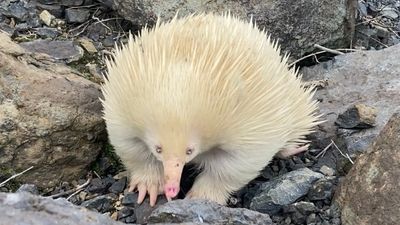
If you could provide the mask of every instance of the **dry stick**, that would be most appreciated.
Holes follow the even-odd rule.
[[[68,195],[84,188],[88,185],[89,185],[92,179],[90,176],[87,181],[84,184],[80,185],[73,189],[60,193],[49,196],[49,197],[55,199],[53,198],[57,198],[63,196]],[[71,196],[67,198],[73,197]]]
[[[21,172],[11,176],[11,177],[7,179],[1,183],[0,182],[0,187],[4,186],[6,183],[15,178],[25,173],[35,167],[32,166],[27,169]]]
[[[334,142],[332,139],[331,142],[340,153],[343,157],[347,158],[350,162],[350,163],[354,164],[354,163],[350,156],[346,153],[346,155],[344,154],[343,153]]]
[[[332,146],[332,142],[324,148],[316,157],[316,158],[320,158],[319,157],[324,155],[329,148],[330,147]]]
[[[321,51],[313,53],[310,54],[296,60],[290,64],[289,63],[289,67],[291,67],[297,63],[305,59],[313,56],[316,57],[316,55],[328,52],[324,50],[322,51]],[[335,49],[334,51],[349,51],[354,52],[359,51],[361,50],[353,49],[348,49],[344,48],[346,49]],[[344,54],[342,52],[340,53]]]
[[[314,44],[314,48],[315,47],[327,52],[339,55],[342,55],[345,54],[339,51],[327,48],[317,44]]]

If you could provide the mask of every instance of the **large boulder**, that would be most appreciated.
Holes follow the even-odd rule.
[[[280,0],[266,0],[244,1],[225,0],[217,1],[195,1],[173,0],[163,1],[141,0],[112,0],[113,6],[118,12],[118,13],[138,26],[143,26],[146,24],[154,24],[158,17],[164,20],[168,20],[174,17],[178,10],[180,16],[201,12],[215,12],[220,13],[229,11],[243,19],[248,20],[253,19],[261,29],[266,28],[271,34],[273,38],[279,38],[284,50],[289,51],[294,58],[297,58],[305,53],[313,51],[315,43],[329,47],[336,48],[345,47],[349,45],[353,36],[356,10],[355,6],[357,1],[353,0],[340,1],[340,0],[325,1],[311,0],[302,1]]]
[[[65,65],[55,63],[47,55],[28,53],[17,44],[13,43],[4,33],[0,33],[0,175],[11,174],[34,166],[32,170],[17,178],[17,180],[36,184],[41,187],[49,187],[61,181],[70,181],[81,176],[87,171],[88,167],[96,158],[103,145],[105,134],[105,126],[102,119],[102,108],[99,99],[100,93],[99,86],[81,77]]]
[[[55,224],[62,225],[123,225],[123,223],[115,221],[108,217],[81,207],[76,206],[62,198],[55,200],[38,196],[35,196],[25,192],[19,193],[0,193],[0,225],[51,225]]]
[[[392,117],[373,144],[368,148],[367,152],[359,157],[343,182],[341,183],[340,188],[337,192],[336,199],[339,203],[341,207],[341,216],[343,225],[392,225],[399,224],[400,218],[400,187],[399,183],[400,177],[400,111]]]
[[[327,85],[318,90],[315,97],[320,100],[319,107],[327,122],[320,125],[321,132],[316,133],[319,140],[325,139],[329,140],[325,144],[329,143],[330,139],[336,139],[340,148],[342,148],[343,154],[356,155],[366,150],[379,133],[396,110],[400,105],[400,45],[396,45],[385,49],[377,51],[361,51],[338,56],[329,62],[325,62],[310,68],[305,68],[301,71],[305,80],[310,81],[322,81]],[[348,129],[340,128],[335,124],[339,115],[356,105],[360,108],[360,104],[374,108],[374,113],[376,113],[375,123],[373,128]],[[324,148],[326,145],[319,147]]]

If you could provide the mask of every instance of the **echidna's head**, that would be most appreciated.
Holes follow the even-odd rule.
[[[164,173],[164,192],[167,198],[174,198],[179,193],[180,181],[184,165],[189,162],[199,154],[201,150],[200,142],[196,135],[186,129],[182,129],[177,126],[172,126],[165,129],[159,128],[155,130],[149,130],[146,134],[146,141],[149,148],[155,157],[163,163]]]

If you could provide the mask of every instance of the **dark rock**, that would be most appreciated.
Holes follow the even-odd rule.
[[[316,207],[313,203],[309,202],[297,202],[285,207],[283,207],[283,212],[291,215],[291,221],[295,224],[304,224],[304,223],[309,215],[312,213],[317,212],[317,208]]]
[[[124,188],[125,189],[127,181],[127,177],[122,177],[124,178],[119,179],[117,182],[113,183],[109,189],[110,192],[118,194],[119,193],[123,192]]]
[[[400,111],[393,115],[374,142],[364,154],[360,155],[342,183],[340,184],[340,188],[336,192],[335,198],[341,207],[341,216],[343,224],[354,225],[367,225],[397,224],[400,219],[400,200],[399,189],[400,167]]]
[[[41,27],[43,28],[36,28],[36,31],[39,36],[43,38],[50,38],[54,39],[55,38],[61,34],[61,32],[60,32],[55,28]]]
[[[339,126],[339,127],[348,129],[359,128],[368,128],[373,127],[375,123],[376,116],[377,110],[372,107],[367,106],[362,104],[357,104],[352,107],[348,109],[343,113],[339,114],[338,118],[335,123]]]
[[[110,177],[107,177],[102,179],[98,178],[94,178],[91,182],[90,184],[86,189],[87,191],[91,193],[104,193],[106,192],[108,188],[110,188],[115,181],[114,179]]]
[[[0,224],[5,225],[50,225],[54,224],[63,225],[124,225],[121,222],[114,221],[108,217],[74,205],[62,198],[55,200],[38,196],[35,196],[25,192],[19,193],[0,193]]]
[[[84,2],[84,0],[61,0],[61,5],[68,6],[79,6],[83,4]]]
[[[63,41],[41,40],[33,40],[35,41],[26,42],[19,44],[24,48],[29,51],[35,53],[44,53],[52,57],[57,60],[64,60],[68,62],[78,61],[83,55],[83,49],[76,45],[71,41]]]
[[[322,178],[314,183],[310,189],[307,196],[310,200],[314,201],[315,200],[323,200],[328,199],[330,200],[332,196],[333,190],[334,185],[332,179],[326,178]]]
[[[122,205],[127,206],[129,206],[134,207],[137,203],[136,204],[137,200],[137,193],[130,192],[126,194],[125,195],[122,200]]]
[[[18,193],[22,192],[26,192],[30,193],[34,195],[39,195],[39,192],[36,186],[37,185],[31,184],[24,184],[20,186],[16,192]]]
[[[28,9],[25,8],[24,5],[23,1],[19,1],[11,3],[10,3],[7,9],[8,10],[2,13],[5,15],[5,16],[14,18],[20,21],[26,21],[29,15],[29,13]]]
[[[57,4],[43,4],[37,3],[37,8],[41,10],[47,10],[49,13],[57,18],[62,18],[63,12],[64,14],[64,9],[61,5]]]
[[[102,213],[109,212],[112,208],[113,210],[113,203],[115,200],[115,199],[109,196],[105,195],[101,196],[98,196],[92,199],[82,202],[81,206],[82,206],[89,209],[98,211],[98,212]]]
[[[126,223],[132,223],[136,222],[136,217],[133,209],[128,207],[124,207],[118,212],[117,219],[117,220]]]
[[[65,10],[65,18],[68,23],[82,23],[88,20],[88,19],[90,15],[90,11],[86,9],[80,9],[82,8],[77,9],[73,8],[69,8]]]
[[[258,211],[263,213],[274,214],[279,212],[283,206],[293,203],[302,196],[306,195],[313,182],[318,179],[323,177],[323,175],[319,173],[313,171],[307,168],[303,168],[298,170],[292,171],[279,177],[273,179],[263,184],[262,184],[260,188],[253,199],[251,200],[250,209]]]
[[[230,208],[222,206],[216,203],[204,200],[174,200],[176,201],[169,202],[157,208],[153,211],[148,219],[148,223],[172,223],[170,224],[181,223],[206,224],[243,225],[266,225],[273,224],[269,216],[268,215],[241,208]]]

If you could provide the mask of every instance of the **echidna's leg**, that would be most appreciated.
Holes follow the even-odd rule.
[[[138,204],[142,203],[148,193],[150,200],[150,205],[153,206],[155,205],[158,195],[163,193],[163,177],[161,163],[153,159],[149,159],[149,160],[137,162],[133,164],[126,164],[128,168],[131,173],[129,191],[134,191],[135,189],[139,192],[138,195]]]
[[[221,150],[201,157],[201,162],[203,167],[203,171],[197,178],[192,188],[187,195],[187,198],[196,198],[212,200],[220,204],[225,204],[231,193],[238,190],[244,186],[250,181],[255,178],[273,156],[267,153],[257,155],[263,155],[261,157],[254,154],[245,154],[245,151],[233,153],[225,152]]]
[[[156,202],[158,194],[163,194],[163,173],[162,164],[150,153],[145,145],[141,141],[137,141],[133,140],[133,144],[128,146],[123,144],[119,145],[118,144],[123,142],[116,140],[116,144],[115,148],[116,152],[120,157],[130,174],[130,184],[129,191],[134,191],[135,189],[139,192],[138,195],[138,204],[142,203],[146,196],[146,194],[149,194],[150,200],[150,205],[154,206]]]
[[[307,144],[303,146],[300,146],[284,149],[280,151],[276,154],[277,157],[282,158],[286,158],[293,155],[303,152],[308,150],[309,146],[309,144]]]

